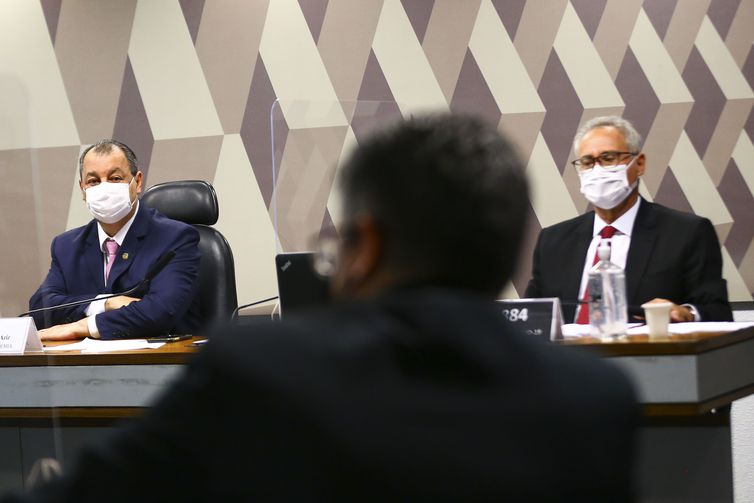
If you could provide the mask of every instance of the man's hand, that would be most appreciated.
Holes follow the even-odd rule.
[[[56,325],[47,329],[43,329],[38,332],[39,336],[42,341],[55,341],[81,339],[89,336],[87,318],[84,318],[76,322],[66,324]]]
[[[133,302],[139,301],[141,299],[127,296],[117,296],[107,299],[105,302],[105,311],[110,311],[118,309],[126,306]]]
[[[670,302],[672,305],[670,312],[670,322],[693,322],[695,318],[693,314],[689,308],[685,306],[675,304],[670,301],[666,299],[656,298],[648,302],[651,303],[666,302]]]

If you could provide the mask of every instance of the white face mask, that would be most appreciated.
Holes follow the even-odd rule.
[[[131,183],[122,183],[102,182],[95,186],[85,189],[87,207],[94,218],[99,221],[106,224],[111,224],[117,222],[126,216],[134,205],[130,198],[130,189]]]
[[[608,168],[604,168],[600,165],[595,165],[591,170],[584,172],[579,172],[581,184],[581,192],[585,198],[597,207],[601,209],[611,209],[622,203],[638,184],[638,178],[634,184],[628,184],[627,171],[637,157],[634,157],[630,163],[613,166]]]

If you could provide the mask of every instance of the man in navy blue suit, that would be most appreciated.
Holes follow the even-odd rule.
[[[176,255],[154,279],[129,296],[122,295],[77,306],[38,313],[34,316],[42,340],[63,340],[90,337],[109,339],[153,336],[170,332],[190,333],[199,327],[200,315],[196,294],[200,256],[197,231],[190,226],[167,218],[152,209],[139,207],[138,195],[142,192],[143,173],[138,169],[136,156],[129,147],[115,140],[103,140],[85,149],[79,160],[80,186],[87,206],[94,219],[84,226],[70,230],[54,238],[51,248],[51,267],[43,283],[29,301],[31,310],[129,290],[143,280],[149,268],[170,250]]]

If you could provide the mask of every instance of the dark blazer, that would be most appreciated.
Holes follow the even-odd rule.
[[[200,325],[200,315],[196,294],[200,255],[198,248],[199,233],[191,226],[165,217],[152,209],[141,206],[138,211],[114,262],[106,286],[104,282],[103,256],[98,239],[97,224],[94,219],[86,225],[66,232],[54,238],[51,247],[51,266],[46,278],[30,299],[29,310],[86,299],[101,294],[121,292],[133,287],[141,281],[151,266],[167,251],[172,250],[177,254],[160,273],[143,290],[131,295],[142,299],[123,308],[96,315],[96,323],[102,339],[142,337],[162,334],[172,331],[176,333],[193,333]],[[88,303],[80,306],[37,314],[33,317],[39,329],[84,318]]]
[[[166,395],[143,418],[108,442],[85,452],[64,480],[28,497],[3,501],[133,502],[156,501],[345,501],[429,501],[630,501],[632,496],[633,440],[638,413],[631,384],[618,369],[583,352],[557,346],[516,333],[501,315],[497,303],[461,292],[412,290],[397,293],[376,302],[350,304],[288,318],[281,323],[261,322],[219,330]]]
[[[642,200],[635,221],[625,269],[629,315],[643,315],[641,304],[654,298],[665,298],[679,304],[689,303],[696,307],[703,321],[722,321],[733,320],[728,300],[726,281],[722,277],[722,261],[719,242],[711,222],[707,219]],[[534,252],[532,276],[525,292],[525,297],[559,297],[564,303],[564,317],[566,322],[572,322],[587,250],[592,239],[594,211],[541,230]]]

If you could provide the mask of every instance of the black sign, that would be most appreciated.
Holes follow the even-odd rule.
[[[506,299],[497,301],[501,304],[503,316],[517,328],[528,334],[548,340],[555,340],[562,339],[562,312],[558,298],[543,298],[539,299]]]

